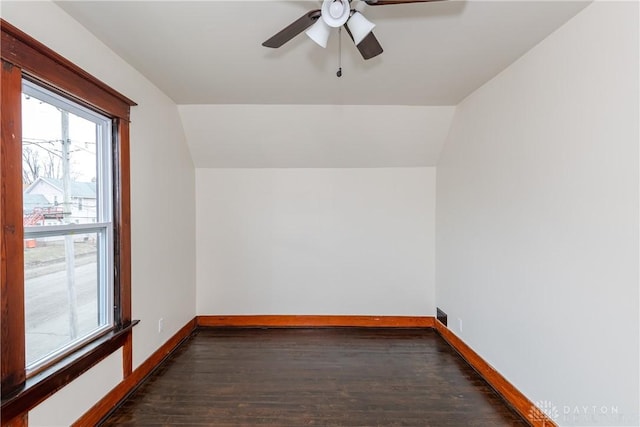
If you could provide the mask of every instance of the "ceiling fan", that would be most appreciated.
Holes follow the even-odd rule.
[[[382,53],[382,48],[372,31],[375,25],[369,21],[359,12],[351,8],[350,4],[352,0],[323,0],[322,8],[310,11],[261,44],[266,47],[278,48],[285,44],[303,31],[314,41],[322,47],[326,47],[331,28],[339,28],[343,25],[364,59],[368,60]],[[369,6],[396,5],[410,3],[418,3],[436,1],[441,0],[361,0]]]

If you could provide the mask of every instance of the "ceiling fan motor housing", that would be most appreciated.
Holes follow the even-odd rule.
[[[349,0],[324,0],[322,6],[321,13],[321,17],[326,24],[335,28],[340,27],[346,23],[350,15],[350,7]]]

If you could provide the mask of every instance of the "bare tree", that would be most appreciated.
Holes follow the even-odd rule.
[[[28,147],[23,147],[22,153],[23,163],[23,182],[28,185],[34,182],[41,174],[42,164],[40,158],[40,150],[35,150],[31,147],[27,146]]]
[[[63,154],[61,150],[49,148],[50,146],[59,141],[40,141],[36,142],[30,141],[24,141],[22,153],[23,161],[23,182],[27,185],[31,184],[40,177],[62,180],[64,175],[62,158]],[[78,173],[74,171],[70,173],[70,178],[73,180],[77,179]]]
[[[49,178],[62,179],[63,175],[62,168],[62,160],[60,156],[52,152],[48,151],[46,161],[42,163],[44,167],[43,176]]]

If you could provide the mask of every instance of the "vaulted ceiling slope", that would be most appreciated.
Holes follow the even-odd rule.
[[[449,130],[455,107],[447,106],[379,106],[291,105],[181,105],[179,110],[195,166],[199,168],[335,168],[412,167],[435,166]]]
[[[343,34],[342,64],[344,77],[336,78],[338,62],[338,34],[335,30],[326,49],[322,49],[302,34],[279,49],[264,48],[261,43],[307,11],[318,8],[321,1],[59,1],[58,5],[154,83],[178,104],[289,104],[388,105],[455,105],[572,17],[589,3],[578,1],[455,1],[371,7],[357,0],[351,3],[377,25],[374,31],[385,50],[383,54],[365,62],[347,36]]]

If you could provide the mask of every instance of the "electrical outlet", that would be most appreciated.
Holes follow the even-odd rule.
[[[458,318],[459,330],[461,333],[463,329],[462,319],[460,318]]]
[[[158,322],[158,333],[161,333],[163,331],[164,325],[164,319],[162,318],[160,318]]]

